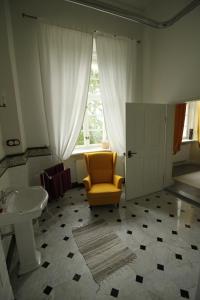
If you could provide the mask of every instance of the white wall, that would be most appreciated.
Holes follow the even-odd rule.
[[[58,161],[57,158],[53,156],[43,156],[39,157],[32,157],[28,159],[27,164],[27,169],[28,185],[34,186],[35,185],[40,185],[40,173],[45,169],[50,167],[54,165],[59,162]]]
[[[6,174],[8,174],[9,179],[9,183],[11,187],[20,186],[31,186],[40,185],[40,173],[45,169],[50,167],[54,165],[58,162],[55,157],[51,156],[39,156],[37,157],[30,157],[25,165],[16,166],[11,168],[7,169]]]
[[[1,124],[0,125],[0,161],[4,156],[5,154],[3,142],[3,137],[2,133]],[[0,120],[1,118],[1,114],[2,108],[0,108]]]
[[[196,141],[192,143],[190,149],[190,161],[194,163],[200,164],[200,150],[199,143]]]
[[[174,163],[183,162],[189,162],[190,158],[190,155],[191,143],[183,143],[181,146],[181,148],[179,152],[178,152],[174,155],[173,156],[173,161]]]
[[[21,139],[21,148],[23,152],[26,148],[26,143],[24,129],[24,124],[22,115],[21,102],[21,98],[18,79],[18,74],[16,64],[16,58],[14,45],[13,32],[12,20],[11,18],[9,2],[8,0],[4,0],[5,4],[5,13],[6,23],[7,33],[8,45],[9,55],[11,66],[12,75],[14,91],[15,95],[15,99],[17,111],[18,123]]]
[[[9,175],[7,171],[9,170],[7,169],[8,170],[4,172],[4,173],[0,178],[0,190],[4,189],[3,190],[10,186],[10,180]]]
[[[182,19],[178,21],[175,25],[166,29],[155,29],[145,28],[144,37],[143,84],[143,102],[175,103],[182,102],[193,98],[198,99],[200,95],[200,86],[199,82],[200,74],[200,61],[199,57],[200,49],[200,36],[199,32],[200,24],[200,7],[191,12]],[[159,5],[167,8],[168,2],[158,1],[156,9],[152,7],[153,16],[159,15]]]
[[[174,105],[167,105],[167,109],[166,110],[167,114],[166,119],[166,136],[165,159],[165,168],[164,181],[164,185],[165,187],[171,185],[172,183],[172,167],[173,159],[172,155],[173,149],[173,144],[174,126],[174,113],[175,115]]]
[[[1,112],[0,113],[1,130],[3,135],[4,149],[6,154],[11,154],[21,152],[24,150],[24,145],[23,134],[21,125],[20,116],[18,115],[19,107],[17,107],[16,89],[17,85],[13,78],[14,78],[12,61],[14,61],[14,54],[11,58],[11,53],[13,54],[14,49],[11,49],[12,45],[12,36],[10,30],[8,29],[9,25],[9,22],[7,14],[7,8],[4,1],[0,0],[0,46],[0,66],[1,64],[0,73],[0,101],[2,101],[2,97],[4,97],[6,102],[7,108],[0,108]],[[5,140],[15,138],[21,140],[21,144],[19,146],[11,147],[6,146]]]

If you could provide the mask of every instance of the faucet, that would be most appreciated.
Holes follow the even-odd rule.
[[[5,193],[2,189],[2,191],[0,191],[0,202],[3,206],[6,202],[6,198]]]
[[[9,195],[16,192],[16,190],[11,190],[13,189],[9,190],[3,191],[4,190],[0,191],[0,202],[3,206],[4,205],[6,204],[6,200]]]

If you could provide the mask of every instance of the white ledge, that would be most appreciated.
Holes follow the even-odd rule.
[[[95,147],[89,146],[91,147],[82,147],[74,149],[73,153],[72,151],[72,156],[81,154],[91,152],[107,151],[112,151],[109,149],[104,149],[99,146],[93,146]]]
[[[187,139],[183,139],[182,142],[182,144],[193,143],[193,142],[197,142],[197,140],[191,139],[193,140]]]

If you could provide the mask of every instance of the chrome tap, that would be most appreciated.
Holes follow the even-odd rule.
[[[9,189],[7,190],[3,191],[5,190],[0,191],[0,202],[3,206],[4,205],[6,204],[6,200],[9,195],[16,192],[16,190]]]
[[[3,206],[6,202],[6,198],[5,191],[1,190],[3,191],[0,191],[0,202]]]

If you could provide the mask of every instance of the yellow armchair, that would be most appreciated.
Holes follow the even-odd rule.
[[[88,176],[84,178],[83,181],[86,191],[89,191],[91,188],[91,181],[90,176]]]
[[[123,177],[114,174],[117,156],[117,152],[93,152],[84,154],[88,175],[83,181],[87,194],[88,201],[90,206],[102,205],[111,204],[118,204],[121,198],[122,186]]]

